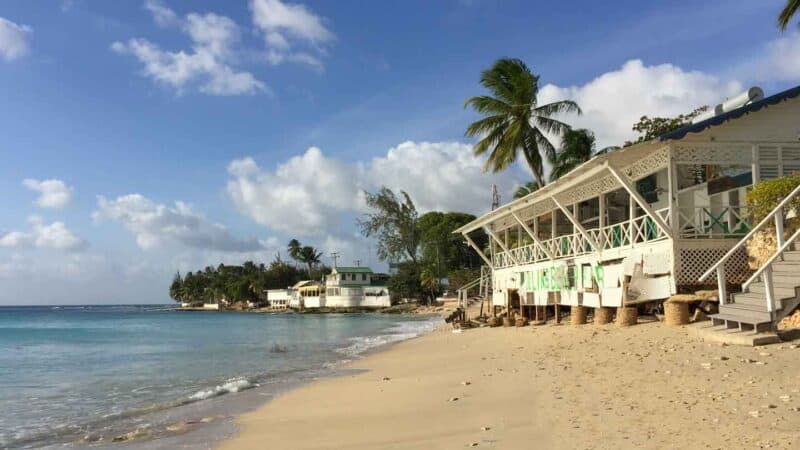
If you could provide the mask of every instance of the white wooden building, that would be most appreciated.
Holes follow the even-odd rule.
[[[713,276],[700,281],[701,276],[724,257],[724,284],[744,283],[750,276],[746,254],[740,243],[753,225],[745,206],[745,193],[759,180],[789,175],[800,169],[800,86],[765,99],[757,87],[714,108],[712,113],[679,130],[596,157],[538,191],[497,208],[458,230],[484,259],[492,274],[492,303],[499,306],[542,305],[552,304],[617,307],[652,300],[662,300],[681,290],[717,283]],[[476,247],[469,234],[482,231],[491,237],[488,252]]]
[[[289,306],[296,309],[305,308],[383,308],[391,306],[389,291],[385,283],[377,277],[369,267],[334,267],[331,273],[325,277],[325,284],[305,280],[292,287],[292,295],[289,301]]]

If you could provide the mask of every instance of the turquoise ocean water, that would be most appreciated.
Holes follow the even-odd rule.
[[[257,392],[266,400],[270,385],[278,389],[328,373],[344,360],[355,358],[371,348],[412,337],[435,327],[440,321],[429,318],[373,314],[353,315],[335,314],[325,315],[269,314],[170,311],[162,306],[48,306],[44,307],[0,307],[0,447],[84,446],[76,443],[87,436],[97,444],[107,442],[115,435],[139,428],[152,429],[154,437],[169,422],[209,413],[227,401],[226,412],[237,411],[229,403]]]

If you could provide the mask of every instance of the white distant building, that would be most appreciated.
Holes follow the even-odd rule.
[[[285,310],[289,308],[289,303],[291,295],[291,289],[272,289],[266,291],[267,295],[267,299],[269,303],[269,309],[274,310]]]
[[[366,267],[335,267],[326,278],[324,284],[313,281],[302,281],[293,286],[288,303],[290,308],[383,308],[391,306],[389,291],[385,281],[386,277],[373,273],[371,269]]]
[[[368,307],[381,308],[391,306],[388,287],[367,267],[335,267],[326,278],[325,289],[325,306],[333,308],[340,307]]]

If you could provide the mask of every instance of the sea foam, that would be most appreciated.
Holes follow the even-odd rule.
[[[222,384],[209,389],[201,390],[197,392],[189,397],[192,400],[204,400],[213,397],[230,393],[234,393],[254,387],[256,386],[245,378],[234,378],[228,380]]]

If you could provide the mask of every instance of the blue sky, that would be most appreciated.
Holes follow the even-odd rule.
[[[462,132],[474,115],[462,107],[465,98],[482,92],[477,82],[481,70],[503,55],[522,58],[543,78],[542,100],[575,98],[587,113],[569,122],[595,130],[600,145],[616,144],[631,136],[630,126],[641,114],[675,114],[720,100],[754,83],[771,93],[799,83],[800,39],[795,31],[779,34],[774,23],[782,1],[550,2],[473,0],[393,2],[241,0],[219,1],[103,1],[81,0],[41,2],[6,0],[0,6],[0,191],[0,304],[48,303],[163,302],[171,273],[245,259],[270,260],[291,237],[379,266],[367,241],[359,237],[353,219],[364,210],[360,192],[384,185],[409,190],[421,209],[458,209],[480,214],[488,208],[489,185],[499,183],[504,197],[528,176],[520,166],[497,176],[484,175]]]

